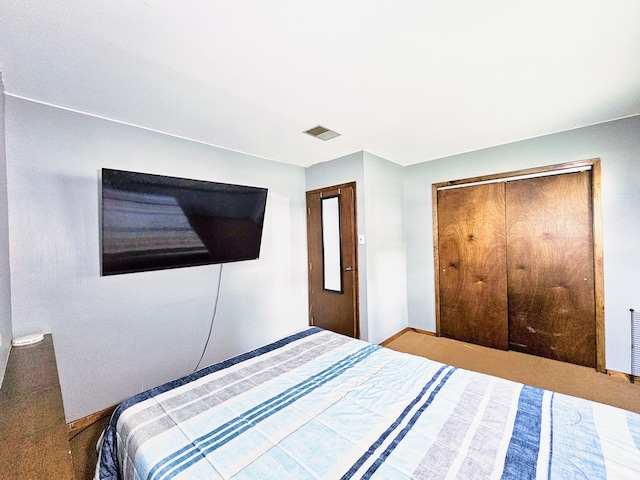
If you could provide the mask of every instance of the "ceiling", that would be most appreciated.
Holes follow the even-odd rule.
[[[6,93],[286,163],[306,166],[364,150],[403,166],[633,115],[640,114],[640,0],[566,0],[544,1],[492,0],[396,0],[392,1],[350,0],[299,1],[142,0],[3,0],[0,4],[0,69]],[[320,124],[342,134],[326,142],[301,133]]]

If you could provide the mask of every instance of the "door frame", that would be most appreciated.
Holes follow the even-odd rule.
[[[315,194],[319,193],[321,198],[323,198],[323,193],[333,192],[338,191],[340,193],[343,189],[348,188],[352,189],[353,196],[352,200],[353,212],[352,210],[353,232],[353,263],[352,267],[353,277],[353,307],[354,329],[355,338],[360,339],[361,334],[359,293],[359,272],[358,237],[357,195],[356,181],[314,189],[305,192],[305,196],[307,203],[310,194]],[[314,325],[314,321],[312,307],[312,267],[311,260],[309,238],[311,234],[310,230],[309,219],[310,211],[307,204],[307,256],[308,278],[308,319],[310,327]],[[342,228],[340,234],[342,242]],[[340,266],[344,269],[344,264]],[[334,195],[327,195],[330,197]]]
[[[433,237],[434,245],[434,270],[436,321],[436,335],[440,337],[440,276],[438,232],[437,193],[439,189],[462,186],[468,186],[472,184],[514,180],[521,178],[533,178],[537,176],[545,176],[583,170],[589,170],[591,174],[591,191],[594,275],[596,358],[596,371],[606,374],[605,341],[603,247],[602,238],[601,166],[599,158],[591,159],[507,172],[432,184]]]

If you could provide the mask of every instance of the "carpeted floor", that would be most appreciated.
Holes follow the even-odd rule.
[[[489,374],[534,386],[615,406],[640,413],[640,383],[631,384],[627,378],[598,373],[594,369],[511,351],[502,351],[409,330],[398,337],[383,344],[388,348],[421,356],[457,367]]]

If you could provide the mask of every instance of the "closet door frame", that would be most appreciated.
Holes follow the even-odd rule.
[[[474,184],[514,180],[520,178],[530,178],[565,173],[573,171],[587,170],[591,172],[593,250],[594,266],[594,278],[596,345],[596,371],[606,374],[605,343],[604,292],[603,250],[602,239],[602,220],[600,158],[591,159],[501,173],[432,184],[433,233],[434,237],[434,267],[436,319],[436,335],[441,336],[440,321],[440,281],[438,215],[437,193],[439,189],[468,186]]]

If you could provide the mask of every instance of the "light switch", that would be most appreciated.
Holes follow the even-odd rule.
[[[365,243],[365,235],[362,234],[358,236],[358,242],[360,245],[364,245]]]

